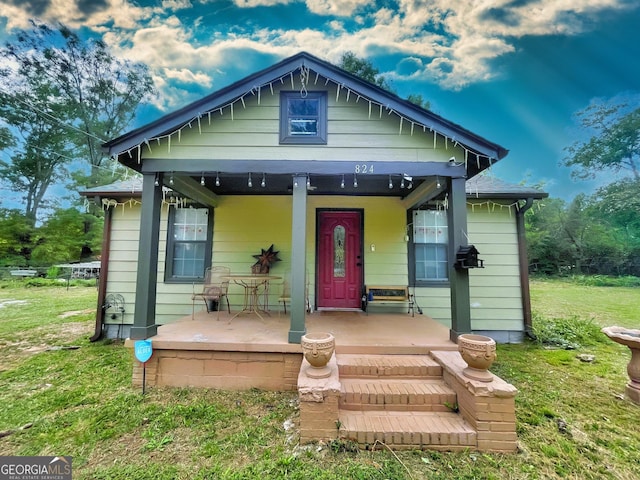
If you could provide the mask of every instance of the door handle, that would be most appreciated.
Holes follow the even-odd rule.
[[[357,266],[362,266],[362,263],[361,262],[357,262],[356,265]]]

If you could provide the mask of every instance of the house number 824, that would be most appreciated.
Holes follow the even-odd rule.
[[[355,165],[355,173],[358,174],[373,174],[374,172],[374,165],[372,164],[359,164]]]

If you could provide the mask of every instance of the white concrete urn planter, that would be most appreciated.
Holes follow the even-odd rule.
[[[301,337],[301,345],[304,356],[310,365],[306,371],[306,375],[311,378],[325,378],[330,376],[331,370],[327,365],[335,349],[335,339],[333,335],[329,333],[309,333]]]
[[[494,379],[492,375],[488,370],[496,359],[496,342],[491,338],[486,336],[474,334],[460,334],[457,339],[458,349],[464,361],[467,363],[468,367],[463,370],[463,374],[467,377],[473,380],[485,382],[490,382]]]

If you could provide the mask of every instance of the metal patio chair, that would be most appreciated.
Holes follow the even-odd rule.
[[[280,295],[278,299],[279,305],[281,302],[284,311],[285,316],[287,312],[286,306],[291,303],[290,277],[290,273],[287,273],[284,278],[282,285],[282,289]],[[306,311],[311,314],[311,306],[309,296],[309,281],[307,277],[305,288]],[[281,312],[279,308],[279,316]]]
[[[203,300],[207,313],[211,313],[211,306],[212,302],[217,302],[217,318],[219,321],[219,313],[221,309],[223,300],[226,301],[228,313],[230,314],[230,306],[228,296],[229,278],[224,278],[230,276],[230,268],[223,266],[215,266],[206,269],[201,292],[196,294],[194,283],[192,299],[192,320],[195,315],[195,302],[199,299]]]

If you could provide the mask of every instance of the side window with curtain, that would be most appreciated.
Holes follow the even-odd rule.
[[[178,208],[171,206],[169,213],[167,235],[167,246],[165,266],[165,282],[190,282],[201,280],[204,276],[205,269],[211,264],[212,236],[213,228],[213,211],[208,208],[196,208],[192,207]]]
[[[439,210],[419,210],[413,212],[413,241],[415,265],[415,277],[416,283],[429,283],[448,282],[448,244],[449,238],[446,212]]]

